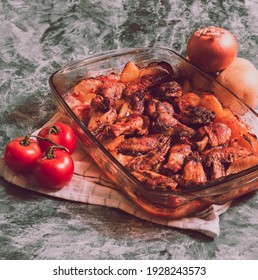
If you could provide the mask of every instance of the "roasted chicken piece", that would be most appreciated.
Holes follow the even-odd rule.
[[[209,143],[211,147],[216,147],[220,145],[225,145],[230,142],[231,136],[231,130],[227,125],[220,122],[216,122],[202,127],[198,129],[198,136],[203,139],[201,141],[197,143],[199,150],[202,151],[206,146]],[[201,142],[204,145],[200,145]]]
[[[201,158],[198,152],[194,152],[189,155],[183,168],[183,170],[182,175],[177,177],[178,182],[180,182],[180,185],[187,187],[190,186],[196,186],[196,185],[205,183],[207,180],[206,174],[203,166]]]
[[[132,113],[143,114],[145,109],[145,98],[147,98],[146,95],[138,94],[134,94],[136,95],[129,96],[131,97],[127,99],[130,101],[130,108],[131,106]]]
[[[209,124],[213,121],[216,115],[215,112],[211,111],[208,109],[204,107],[200,106],[194,106],[188,103],[185,99],[181,98],[177,98],[177,104],[179,111],[179,119],[185,124],[192,127],[197,127]]]
[[[141,170],[137,172],[132,172],[133,175],[146,187],[148,187],[154,190],[165,191],[171,190],[175,190],[178,184],[172,177],[168,177],[152,171],[146,170]]]
[[[108,151],[113,152],[117,152],[118,148],[118,147],[121,143],[122,141],[123,143],[125,136],[123,135],[121,135],[113,139],[111,138],[103,139],[102,142],[103,145]]]
[[[109,129],[110,133],[116,137],[117,137],[122,134],[129,135],[147,135],[148,133],[149,120],[147,116],[135,114],[131,114],[131,115],[125,117],[117,121],[113,124],[111,125]]]
[[[182,94],[182,86],[176,81],[171,81],[162,84],[157,88],[152,91],[151,92],[154,98],[158,99],[161,101],[167,101],[170,103],[172,103],[176,97],[180,97]]]
[[[167,153],[170,147],[170,137],[166,137],[162,138],[162,141],[156,148],[144,155],[134,157],[126,166],[126,168],[130,171],[134,171],[138,172],[140,170],[146,170],[153,171],[157,172],[164,161],[165,160],[165,156]]]
[[[94,136],[98,137],[99,133],[103,131],[105,128],[106,127],[110,125],[116,120],[117,116],[116,110],[113,108],[110,109],[110,110],[104,113],[100,111],[98,111],[91,109],[89,113],[89,119],[87,124],[87,128],[91,131]]]
[[[191,146],[187,144],[177,144],[173,146],[172,146],[169,151],[169,154],[167,162],[163,165],[164,170],[167,172],[167,171],[171,171],[172,173],[176,173],[180,171],[182,168],[184,164],[185,160],[192,151]]]
[[[145,114],[149,116],[152,120],[152,129],[153,133],[163,133],[172,135],[176,134],[180,136],[184,136],[191,137],[195,132],[194,130],[179,122],[174,116],[174,111],[173,107],[170,103],[166,102],[162,102],[154,99],[150,99],[152,100],[147,101],[145,108]]]
[[[152,134],[154,135],[149,135],[137,137],[133,137],[125,139],[118,145],[118,152],[124,154],[137,156],[145,154],[156,148],[163,140],[165,136],[161,134]]]
[[[123,96],[127,98],[132,96],[136,94],[137,93],[143,93],[155,88],[162,84],[162,83],[170,81],[172,77],[167,71],[163,71],[152,75],[145,75],[127,84],[127,85],[123,93]]]
[[[206,167],[211,169],[210,170],[210,179],[212,180],[217,179],[226,175],[225,170],[226,166],[225,165],[233,162],[241,158],[243,158],[252,154],[253,153],[249,150],[245,148],[237,147],[217,147],[212,149],[211,149],[203,153],[203,163],[204,161]]]
[[[103,86],[99,87],[97,94],[98,93],[96,97],[92,99],[91,103],[91,107],[96,110],[101,111],[106,111],[115,106],[116,102],[122,97],[122,93],[125,87],[125,85],[115,80],[111,80],[108,79],[104,80],[102,85]]]
[[[119,105],[117,106],[116,106],[118,113],[118,118],[122,118],[130,115],[131,114],[135,114],[142,115],[144,111],[145,108],[144,105],[145,100],[136,95],[135,96],[129,99],[129,98],[125,100],[126,99],[120,99],[117,104]]]

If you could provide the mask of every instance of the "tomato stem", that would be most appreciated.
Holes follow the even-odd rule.
[[[30,140],[31,134],[29,134],[25,136],[24,139],[23,139],[19,141],[20,145],[25,146],[29,146],[30,142],[31,144]]]
[[[60,145],[55,144],[55,145],[50,146],[46,151],[46,157],[45,155],[44,159],[50,159],[55,158],[55,154],[54,153],[55,149],[62,149],[68,152],[70,151],[65,147]]]
[[[48,137],[49,139],[51,134],[55,134],[55,135],[59,132],[57,127],[54,125],[50,127],[49,128]]]
[[[34,137],[40,139],[45,140],[49,142],[54,145],[57,145],[57,143],[53,141],[48,137],[46,138],[47,137],[42,137],[38,135],[30,135],[30,137]]]

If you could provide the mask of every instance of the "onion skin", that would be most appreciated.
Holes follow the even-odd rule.
[[[236,39],[232,33],[225,29],[217,27],[209,26],[211,27],[202,28],[194,32],[187,42],[187,54],[191,62],[202,70],[207,73],[215,73],[220,72],[227,68],[233,61],[237,55],[238,49],[238,44]]]

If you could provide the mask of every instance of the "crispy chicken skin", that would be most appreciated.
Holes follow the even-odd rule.
[[[168,155],[168,159],[166,163],[163,166],[164,170],[171,171],[172,173],[176,173],[180,171],[182,168],[185,161],[185,160],[192,151],[191,146],[187,144],[176,144],[170,148]]]
[[[98,90],[98,95],[92,100],[91,105],[93,109],[102,111],[106,111],[115,106],[116,102],[122,97],[122,93],[125,87],[125,85],[115,80],[110,80],[106,79],[108,80],[104,80],[102,85]]]
[[[118,152],[119,152],[126,155],[134,155],[136,156],[146,154],[146,153],[151,151],[157,147],[163,140],[165,136],[161,134],[154,134],[152,135],[143,136],[128,138],[123,140],[118,146]]]
[[[123,93],[124,97],[130,97],[136,94],[147,92],[148,90],[153,89],[157,87],[163,83],[171,80],[172,78],[170,74],[166,71],[163,71],[153,75],[146,75],[135,80],[128,84]]]
[[[182,87],[178,82],[174,80],[175,81],[170,81],[162,84],[156,89],[151,92],[152,96],[155,98],[160,100],[161,101],[167,101],[171,103],[173,102],[175,98],[180,97],[182,94]]]
[[[132,174],[140,181],[146,186],[149,187],[154,190],[159,190],[163,191],[170,190],[175,190],[178,184],[172,177],[169,177],[152,171],[146,170],[141,170],[137,172],[133,171]]]
[[[182,175],[178,176],[177,175],[177,180],[181,185],[185,187],[192,186],[199,184],[204,184],[207,180],[206,174],[203,166],[201,158],[198,152],[192,152],[187,158],[184,166],[183,169]]]
[[[146,135],[148,134],[148,130],[149,120],[146,116],[142,115],[132,114],[117,121],[113,124],[111,125],[109,129],[111,134],[117,137],[122,134],[129,135]]]
[[[218,147],[214,148],[204,152],[202,158],[203,156],[203,161],[206,166],[206,167],[210,168],[210,179],[213,180],[225,176],[225,164],[231,163],[239,159],[239,158],[243,158],[252,154],[252,151],[249,150],[245,148],[237,147]]]
[[[116,120],[117,116],[116,110],[113,108],[112,107],[109,111],[105,112],[104,113],[99,111],[91,110],[89,114],[89,118],[87,126],[90,131],[96,136],[107,126],[111,125]]]
[[[154,149],[147,153],[143,155],[137,156],[129,162],[126,166],[130,171],[134,171],[138,172],[139,170],[143,170],[154,171],[158,172],[159,169],[161,165],[164,161],[167,153],[170,147],[170,141],[171,141],[170,137],[164,137],[158,146]]]
[[[202,137],[208,137],[208,141],[211,147],[216,147],[220,145],[224,145],[228,143],[230,141],[231,137],[231,130],[227,125],[220,122],[216,122],[202,127],[198,129],[198,134]]]
[[[177,104],[179,111],[179,118],[182,122],[183,123],[192,127],[197,127],[209,124],[213,121],[216,115],[215,112],[211,111],[208,109],[204,107],[200,106],[194,106],[188,103],[185,99],[181,98],[177,98]]]
[[[161,102],[157,100],[153,99],[147,101],[145,109],[145,114],[151,118],[152,122],[152,129],[153,133],[157,133],[174,134],[178,134],[182,136],[187,135],[187,136],[191,136],[195,133],[193,129],[179,122],[174,116],[174,111],[173,107],[170,103],[166,102]]]

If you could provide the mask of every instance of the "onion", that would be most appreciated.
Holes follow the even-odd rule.
[[[210,26],[208,27],[202,28],[194,32],[187,42],[187,54],[191,62],[201,69],[205,72],[210,73],[214,73],[222,71],[228,67],[233,61],[237,54],[238,48],[238,44],[234,35],[227,30],[219,27]]]

